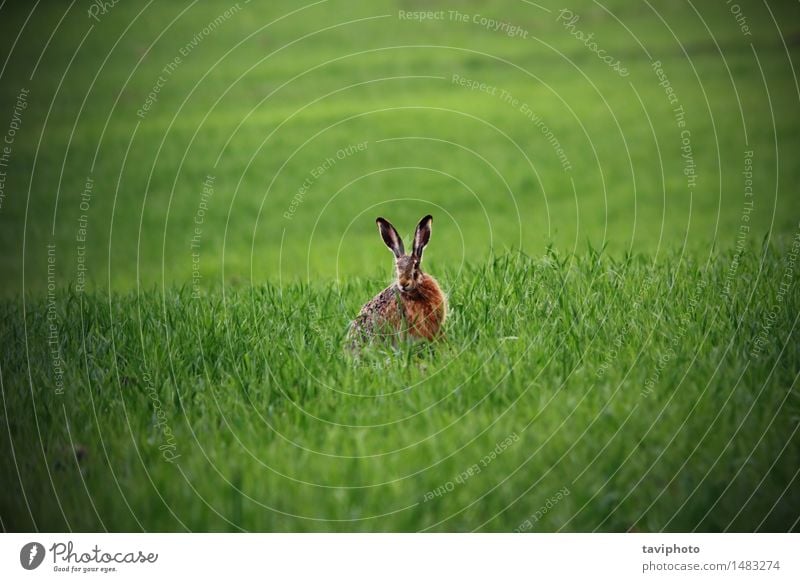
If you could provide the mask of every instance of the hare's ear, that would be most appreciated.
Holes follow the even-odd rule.
[[[417,226],[415,233],[413,247],[413,255],[420,260],[422,259],[423,250],[430,240],[432,218],[431,214],[423,217]]]
[[[404,246],[400,236],[392,224],[380,216],[376,221],[380,233],[386,245],[394,254],[398,258],[404,255]]]

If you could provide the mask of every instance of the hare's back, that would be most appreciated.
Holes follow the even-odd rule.
[[[387,326],[393,328],[398,328],[401,320],[401,308],[398,302],[398,293],[393,284],[385,289],[364,305],[359,314],[353,323],[353,327],[362,331],[373,331],[377,328]]]

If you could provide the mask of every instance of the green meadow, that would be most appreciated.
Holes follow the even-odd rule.
[[[784,531],[797,529],[800,503],[798,307],[800,92],[797,75],[800,6],[795,2],[682,3],[666,2],[454,2],[384,1],[250,2],[114,3],[5,3],[0,6],[0,386],[0,524],[4,530],[79,531]],[[408,238],[420,216],[435,216],[424,265],[443,285],[450,307],[445,339],[432,345],[371,346],[356,357],[343,348],[347,327],[361,305],[391,282],[392,260],[373,223],[384,215]]]
[[[66,368],[62,393],[52,379],[51,354],[43,342],[3,354],[6,417],[15,442],[15,456],[2,456],[2,472],[9,481],[0,509],[6,528],[47,530],[472,531],[660,531],[785,531],[797,525],[797,378],[800,368],[795,322],[800,304],[798,293],[782,296],[775,282],[783,275],[775,251],[743,256],[736,282],[727,290],[726,255],[710,264],[676,257],[655,266],[642,256],[615,261],[591,252],[576,260],[550,253],[537,260],[519,254],[448,274],[452,315],[446,341],[431,349],[411,345],[395,351],[377,346],[355,360],[341,349],[348,319],[372,284],[261,286],[192,300],[187,290],[112,297],[58,295],[60,339]],[[4,306],[5,342],[16,347],[48,334],[47,306],[33,303],[24,319],[19,308]],[[563,497],[535,521],[533,516],[561,491]]]

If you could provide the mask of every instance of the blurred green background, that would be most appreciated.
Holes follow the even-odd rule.
[[[611,254],[667,248],[701,252],[734,247],[743,221],[745,151],[752,151],[753,201],[748,239],[759,244],[764,236],[793,232],[797,223],[798,84],[789,60],[797,61],[800,7],[797,2],[738,2],[745,21],[739,24],[726,3],[573,2],[568,8],[580,18],[569,26],[561,4],[550,2],[348,2],[332,0],[306,4],[290,2],[120,2],[102,13],[89,2],[75,4],[10,2],[4,4],[0,38],[4,60],[0,90],[0,131],[6,131],[21,89],[30,90],[20,128],[14,138],[0,210],[0,255],[4,294],[43,291],[47,282],[47,243],[55,244],[54,272],[58,287],[77,281],[79,251],[84,252],[88,286],[117,289],[191,283],[209,287],[240,283],[385,275],[389,256],[376,235],[373,218],[384,214],[406,234],[424,213],[434,213],[436,234],[428,256],[433,271],[514,247],[536,256],[550,243],[567,252],[606,245]],[[689,188],[674,109],[651,63],[659,60],[685,116],[696,174],[695,187]],[[602,61],[577,34],[585,34],[630,73],[623,77]],[[442,18],[421,22],[403,17],[405,11],[441,10]],[[482,17],[519,27],[515,36],[493,29]],[[497,89],[481,91],[455,83],[453,75]],[[89,208],[80,209],[87,177],[94,180]],[[202,194],[207,176],[213,176],[213,193]],[[80,226],[86,228],[86,245],[76,240]]]

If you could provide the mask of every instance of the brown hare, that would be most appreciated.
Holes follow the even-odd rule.
[[[395,255],[396,281],[363,306],[359,314],[351,324],[349,335],[351,342],[356,343],[378,339],[391,339],[394,344],[398,338],[408,338],[432,341],[440,336],[447,312],[446,299],[435,279],[421,270],[421,263],[424,249],[430,240],[432,216],[426,215],[417,225],[411,254],[405,255],[403,242],[396,229],[384,218],[377,218],[376,222],[384,243]]]

